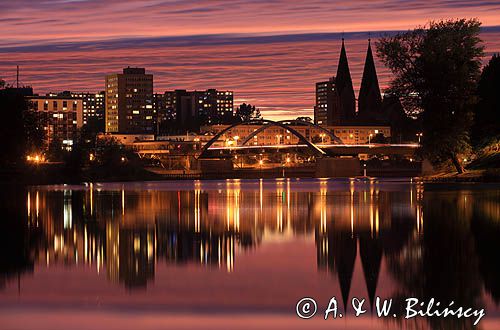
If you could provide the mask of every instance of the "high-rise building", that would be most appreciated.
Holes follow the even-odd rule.
[[[341,123],[342,117],[340,113],[339,100],[338,95],[336,90],[335,77],[333,77],[326,81],[316,83],[316,103],[314,109],[314,120],[315,124],[322,125],[337,125]]]
[[[173,92],[167,92],[171,97],[170,99],[175,110],[176,123],[176,127],[177,131],[181,132],[188,131],[197,131],[200,125],[199,114],[203,108],[203,104],[199,102],[196,92],[189,92],[185,90],[176,90]]]
[[[201,125],[212,124],[223,124],[232,122],[233,116],[233,91],[219,91],[215,89],[208,89],[204,91],[189,91],[180,89],[173,91],[167,91],[163,94],[156,94],[155,99],[155,109],[157,109],[159,128],[159,134],[176,132],[195,131],[199,130]]]
[[[156,131],[157,134],[167,134],[173,132],[171,129],[175,127],[175,122],[176,116],[174,103],[175,99],[175,93],[166,92],[162,94],[158,93],[153,94],[153,107],[155,111],[157,116],[156,121],[157,126]]]
[[[83,124],[83,98],[69,97],[50,95],[46,96],[33,96],[27,97],[30,110],[34,111],[38,122],[43,128],[45,135],[45,141],[46,148],[56,141],[61,144],[65,149],[70,150],[76,137],[78,130]]]
[[[205,91],[196,92],[198,99],[198,103],[203,105],[203,106],[199,114],[201,120],[201,124],[221,124],[231,122],[233,115],[233,91],[219,91],[215,89],[208,89]]]
[[[114,74],[106,76],[105,111],[105,131],[112,133],[155,133],[156,129],[155,119],[156,115],[153,105],[153,74],[146,74],[144,68],[127,68],[123,69],[123,74]]]
[[[381,110],[382,100],[374,60],[372,53],[370,39],[368,42],[368,46],[362,79],[358,99],[358,116],[360,120],[370,120],[379,119]]]

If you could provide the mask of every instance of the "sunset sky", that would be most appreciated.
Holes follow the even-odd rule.
[[[485,42],[487,55],[500,51],[500,1],[465,1],[457,0],[421,1],[393,0],[331,1],[265,0],[203,1],[199,0],[169,1],[68,0],[14,1],[0,0],[0,28],[2,35],[0,42],[0,77],[10,83],[15,82],[15,65],[21,65],[21,83],[32,85],[37,93],[66,90],[81,91],[103,91],[105,74],[116,72],[127,66],[142,66],[154,75],[155,92],[163,92],[167,89],[232,89],[235,93],[235,103],[250,102],[260,108],[265,117],[272,119],[311,115],[314,102],[314,84],[335,74],[339,51],[341,34],[344,32],[355,88],[358,89],[369,33],[374,40],[386,31],[406,30],[433,20],[445,18],[475,17],[482,21],[484,29],[482,36]],[[378,63],[377,67],[382,88],[387,85],[391,75]]]

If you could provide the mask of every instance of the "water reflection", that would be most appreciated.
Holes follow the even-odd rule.
[[[0,286],[4,287],[8,281],[19,281],[23,274],[32,272],[36,264],[51,266],[91,267],[96,273],[104,272],[108,280],[130,289],[145,288],[154,281],[158,262],[176,266],[197,265],[232,273],[237,266],[236,259],[242,252],[252,253],[265,242],[293,241],[298,239],[313,240],[316,247],[317,269],[322,273],[331,273],[330,280],[338,282],[343,303],[347,307],[357,263],[359,261],[366,294],[371,308],[381,281],[394,287],[389,296],[397,299],[413,296],[423,299],[453,300],[459,305],[474,307],[483,306],[490,298],[497,307],[500,300],[500,269],[496,254],[500,247],[500,189],[438,189],[418,183],[393,183],[372,181],[294,181],[288,180],[266,181],[228,181],[131,185],[88,185],[84,187],[60,187],[2,190],[0,233],[1,254],[0,271]],[[424,323],[418,319],[413,325],[417,328],[428,326],[436,329],[472,328],[471,321],[431,318]]]

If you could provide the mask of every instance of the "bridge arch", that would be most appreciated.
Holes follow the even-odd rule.
[[[198,158],[203,158],[207,156],[208,149],[223,135],[227,132],[234,128],[238,126],[244,125],[259,124],[263,126],[256,131],[260,130],[264,127],[277,126],[289,131],[294,135],[302,142],[305,144],[313,151],[317,154],[322,156],[327,153],[321,149],[313,143],[308,140],[300,133],[294,129],[288,126],[281,121],[277,121],[267,120],[261,119],[263,120],[252,120],[238,123],[231,125],[215,135],[212,139],[207,142],[201,150],[201,152]]]
[[[283,120],[279,121],[269,121],[269,122],[250,134],[243,140],[241,144],[244,145],[249,142],[252,138],[266,129],[273,126],[281,126],[277,123],[280,123],[287,126],[287,130],[291,131],[288,125],[301,125],[316,128],[327,134],[331,139],[333,141],[337,144],[343,144],[340,138],[339,138],[332,132],[325,128],[313,123],[305,121],[299,120]]]

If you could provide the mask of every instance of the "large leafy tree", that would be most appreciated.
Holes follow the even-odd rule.
[[[236,111],[236,119],[243,122],[248,121],[253,119],[257,119],[261,118],[260,110],[250,104],[242,103]]]
[[[479,101],[475,109],[473,135],[473,141],[476,146],[481,147],[493,147],[497,150],[500,143],[500,58],[500,54],[495,54],[490,60],[488,64],[484,67],[478,84],[478,95]]]
[[[384,63],[393,73],[395,77],[390,84],[389,92],[400,97],[408,114],[421,117],[423,129],[423,152],[434,164],[441,164],[451,161],[459,173],[465,172],[460,157],[470,151],[470,139],[469,135],[472,122],[477,82],[480,72],[483,49],[479,35],[481,23],[475,18],[434,22],[411,31],[381,38],[377,44],[377,53]]]

